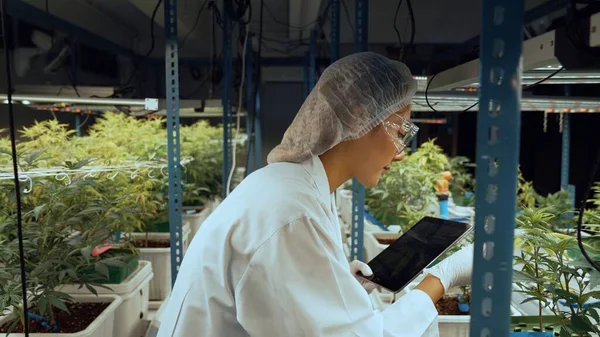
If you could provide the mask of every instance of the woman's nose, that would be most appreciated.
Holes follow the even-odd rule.
[[[405,157],[405,153],[403,152],[398,155],[394,157],[392,161],[395,162],[402,161]]]

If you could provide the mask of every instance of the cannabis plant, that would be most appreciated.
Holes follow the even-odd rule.
[[[416,151],[406,156],[404,160],[396,164],[382,177],[380,182],[377,186],[367,190],[366,203],[370,213],[381,222],[386,225],[400,225],[405,231],[425,215],[431,215],[429,210],[431,205],[435,205],[437,201],[435,191],[435,183],[448,164],[448,160],[440,147],[434,144],[434,139],[425,143]]]
[[[52,178],[37,181],[34,193],[24,194],[24,204],[22,220],[24,255],[27,285],[27,294],[31,305],[29,311],[49,318],[54,325],[54,310],[67,310],[66,303],[72,301],[71,296],[56,290],[63,284],[80,284],[96,294],[95,287],[104,287],[99,283],[108,277],[108,266],[125,266],[123,255],[108,257],[93,257],[91,253],[94,248],[109,242],[112,237],[112,230],[106,226],[107,220],[111,216],[110,207],[103,199],[86,198],[86,194],[97,195],[97,190],[93,180],[75,179],[67,185]],[[24,323],[22,302],[20,265],[15,207],[4,208],[0,216],[0,263],[3,267],[0,273],[0,311],[12,310],[14,314],[9,323],[9,332],[20,322]],[[95,269],[95,273],[84,273],[85,269]],[[15,193],[3,192],[8,196]],[[9,198],[9,202],[15,201]]]
[[[539,314],[539,326],[542,330],[544,326],[544,317],[541,313],[545,307],[549,309],[561,320],[560,328],[562,336],[570,336],[574,334],[582,336],[592,333],[600,333],[600,329],[592,323],[592,319],[599,321],[600,305],[594,304],[590,305],[586,303],[591,297],[600,297],[600,291],[594,290],[600,283],[600,279],[590,279],[593,269],[587,262],[570,256],[569,252],[577,248],[577,242],[574,237],[549,231],[550,223],[556,216],[545,209],[526,209],[517,219],[518,228],[522,231],[522,235],[516,239],[516,246],[521,250],[520,255],[515,257],[515,265],[522,270],[516,270],[515,274],[527,276],[530,282],[517,282],[521,292],[528,296],[524,302],[537,301]],[[595,254],[600,261],[600,253],[585,243],[587,249]],[[561,310],[561,302],[567,303],[568,311]]]

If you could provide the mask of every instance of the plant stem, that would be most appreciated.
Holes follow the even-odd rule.
[[[534,253],[534,264],[535,276],[536,280],[540,280],[539,279],[539,266],[538,262],[539,252],[539,248],[535,248]],[[542,303],[539,299],[538,302],[538,315],[539,327],[541,331],[543,330],[542,311]],[[543,295],[543,290],[541,285],[538,281],[537,288],[538,294]]]

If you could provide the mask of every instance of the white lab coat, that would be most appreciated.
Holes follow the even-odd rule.
[[[202,225],[190,245],[182,262],[176,283],[162,317],[158,337],[222,336],[227,337],[250,336],[272,337],[295,336],[325,337],[360,336],[376,337],[391,336],[438,336],[437,312],[431,300],[423,291],[413,290],[382,312],[374,312],[368,295],[349,270],[349,264],[344,253],[335,206],[323,165],[317,156],[301,164],[287,163],[271,164],[248,176],[223,202]]]

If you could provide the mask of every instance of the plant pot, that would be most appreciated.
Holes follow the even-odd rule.
[[[439,336],[446,337],[469,337],[470,317],[469,313],[464,315],[439,315],[438,320]],[[511,304],[511,316],[521,316],[522,314]],[[452,288],[446,296],[457,296],[458,298],[458,293],[452,291]],[[406,288],[413,289],[419,283],[417,282],[413,282]]]
[[[150,302],[161,302],[170,294],[171,288],[171,247],[152,248],[138,247],[140,254],[140,259],[150,261],[152,266],[154,277],[150,282],[149,291],[149,298]],[[183,227],[183,253],[185,253],[189,244],[190,229],[188,225]],[[168,240],[170,235],[169,233],[148,233],[149,240]],[[133,233],[131,238],[141,240],[146,238],[146,233]],[[150,307],[155,307],[157,303],[150,303]]]
[[[97,296],[93,295],[74,295],[72,296],[77,303],[92,303],[111,302],[84,330],[73,333],[31,333],[28,335],[38,337],[114,337],[114,322],[116,310],[122,304],[122,300],[119,296],[106,294]],[[24,337],[25,333],[11,333],[10,337]],[[0,327],[4,322],[8,321],[9,316],[0,317]]]
[[[193,238],[201,225],[208,217],[212,213],[213,209],[208,207],[198,212],[189,214],[183,214],[183,220],[190,226],[191,232],[191,237]]]
[[[84,269],[78,273],[86,275],[91,275],[96,283],[109,284],[120,284],[130,277],[130,276],[138,267],[139,261],[139,257],[134,255],[130,255],[125,261],[126,266],[117,266],[109,265],[108,268],[109,275],[108,278],[101,274],[96,271],[93,267],[89,267]],[[110,252],[114,252],[118,250],[110,250]],[[129,255],[132,252],[127,251]]]
[[[540,337],[554,337],[555,332],[559,332],[560,329],[553,328],[563,323],[569,323],[567,322],[562,322],[561,318],[556,316],[542,316],[542,321],[546,326],[541,330],[539,326],[539,316],[516,316],[511,318],[511,336],[519,337],[523,336]]]
[[[158,308],[157,306],[157,310],[152,319],[149,323],[144,337],[155,337],[158,335],[158,331],[160,327],[162,315],[166,307],[168,302],[168,298],[162,303]]]
[[[386,232],[380,231],[382,232],[373,232],[373,234],[380,245],[385,245],[386,247],[398,239],[402,234],[403,233]]]
[[[99,295],[114,294],[120,296],[123,302],[116,311],[115,315],[113,336],[129,336],[134,337],[143,336],[145,331],[144,319],[148,316],[149,289],[150,283],[154,275],[152,271],[152,266],[150,262],[141,260],[136,270],[126,279],[121,284],[115,285],[109,285],[110,290],[98,287],[95,288]],[[65,285],[58,290],[71,295],[80,294],[89,294],[89,291],[84,287],[79,289],[79,285]]]

